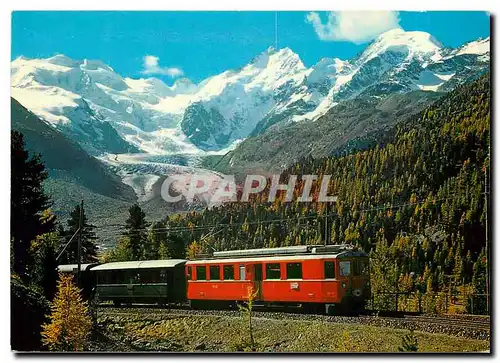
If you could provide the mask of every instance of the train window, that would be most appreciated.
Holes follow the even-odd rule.
[[[133,283],[129,281],[129,275],[133,274],[134,273],[133,270],[114,270],[116,271],[112,271],[114,276],[113,277],[113,283],[120,284],[126,284]]]
[[[240,276],[240,280],[246,280],[246,272],[245,267],[244,265],[240,265],[239,268]]]
[[[220,280],[220,266],[210,266],[210,280]]]
[[[286,270],[287,275],[287,279],[302,279],[302,263],[287,263]]]
[[[197,266],[196,269],[196,279],[199,280],[206,280],[206,267],[204,266]]]
[[[161,281],[160,273],[160,269],[153,269],[149,270],[144,270],[140,272],[140,276],[137,280],[138,283],[157,283]]]
[[[154,272],[151,270],[145,270],[140,272],[140,276],[138,273],[139,279],[139,281],[143,283],[149,283],[154,282]]]
[[[325,275],[325,279],[331,279],[335,278],[335,265],[334,261],[325,261],[324,264]]]
[[[339,261],[339,266],[340,276],[350,276],[351,272],[351,262],[349,261],[341,261],[340,263]]]
[[[188,280],[192,280],[192,268],[193,267],[189,266],[187,268],[187,278]]]
[[[102,272],[98,272],[97,275],[98,280],[98,284],[108,284],[110,280],[108,275]]]
[[[167,272],[167,270],[160,270],[159,277],[159,282],[166,282]]]
[[[116,271],[116,283],[130,284],[134,284],[136,281],[136,276],[137,272],[134,270],[123,270],[121,271]]]
[[[109,284],[114,283],[113,279],[113,275],[106,271],[104,271],[100,273],[102,273],[103,281],[104,283]]]
[[[367,261],[363,260],[356,260],[355,262],[354,260],[353,271],[353,275],[356,276],[368,276],[369,274],[369,266]]]
[[[232,265],[224,265],[223,268],[224,280],[234,280],[234,266]]]
[[[274,263],[276,264],[266,264],[266,279],[280,279],[281,277],[280,264],[278,263]]]

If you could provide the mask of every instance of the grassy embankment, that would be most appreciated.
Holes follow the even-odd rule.
[[[212,352],[232,352],[248,349],[248,331],[246,322],[242,318],[225,316],[198,316],[166,315],[161,319],[153,319],[137,314],[124,314],[120,316],[100,316],[104,331],[94,349],[105,350],[132,351],[166,351],[189,352],[199,351]],[[407,330],[386,328],[356,324],[340,324],[316,321],[278,320],[262,318],[253,318],[255,340],[257,345],[256,350],[262,352],[397,352],[402,343],[402,337],[408,334]],[[489,349],[489,342],[455,337],[442,334],[434,334],[415,331],[418,340],[419,352],[450,352],[483,351]]]

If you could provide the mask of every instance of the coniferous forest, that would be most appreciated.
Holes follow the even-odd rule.
[[[384,137],[384,143],[367,150],[354,151],[344,156],[301,160],[283,172],[281,182],[286,183],[287,175],[332,174],[328,195],[337,195],[339,201],[330,206],[317,202],[283,202],[284,194],[279,194],[274,203],[267,203],[266,190],[246,203],[231,203],[202,211],[171,215],[163,221],[156,222],[147,234],[131,230],[120,241],[115,249],[103,257],[108,260],[126,259],[130,256],[154,258],[171,257],[167,250],[171,239],[184,241],[189,257],[221,250],[315,244],[324,244],[325,236],[328,244],[353,244],[370,253],[373,303],[382,308],[392,309],[403,304],[424,304],[426,309],[439,311],[441,304],[466,296],[475,296],[462,302],[465,307],[483,313],[487,308],[487,268],[488,258],[486,220],[490,181],[490,83],[488,74],[473,82],[459,87],[418,114],[399,124]],[[138,234],[142,236],[143,253],[127,253],[132,238],[136,247]],[[395,302],[392,297],[396,294],[413,297]],[[303,186],[298,178],[295,195],[301,195]],[[319,181],[313,186],[312,195],[319,193]],[[328,223],[325,233],[325,219]]]

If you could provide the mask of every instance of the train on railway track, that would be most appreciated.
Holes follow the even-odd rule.
[[[271,306],[298,306],[307,311],[320,313],[357,312],[364,310],[365,301],[371,297],[369,274],[369,259],[366,253],[348,245],[310,245],[285,247],[214,252],[210,257],[191,260],[179,259],[115,262],[100,264],[81,264],[80,284],[86,297],[92,297],[101,302],[112,302],[117,306],[124,304],[156,304],[165,305],[188,304],[194,309],[217,308],[229,308],[249,299],[250,294],[256,305]],[[58,271],[76,274],[77,265],[60,265]]]

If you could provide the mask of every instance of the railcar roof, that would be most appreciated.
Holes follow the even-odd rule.
[[[220,258],[197,260],[192,260],[187,262],[187,265],[204,264],[230,263],[247,262],[256,262],[279,261],[291,261],[304,260],[327,259],[335,259],[349,257],[369,257],[366,253],[362,251],[344,251],[339,253],[333,254],[314,254],[292,255],[267,256],[251,257],[224,258]]]
[[[65,265],[60,265],[56,268],[61,272],[65,272],[63,273],[72,272],[76,272],[78,268],[78,264],[69,264]],[[81,271],[86,271],[89,267],[99,265],[95,263],[88,263],[86,264],[81,264]]]
[[[176,266],[180,265],[186,262],[188,260],[180,259],[167,259],[165,260],[155,260],[137,261],[115,262],[106,263],[95,267],[91,268],[92,271],[114,270],[133,269],[159,268],[172,268]]]

